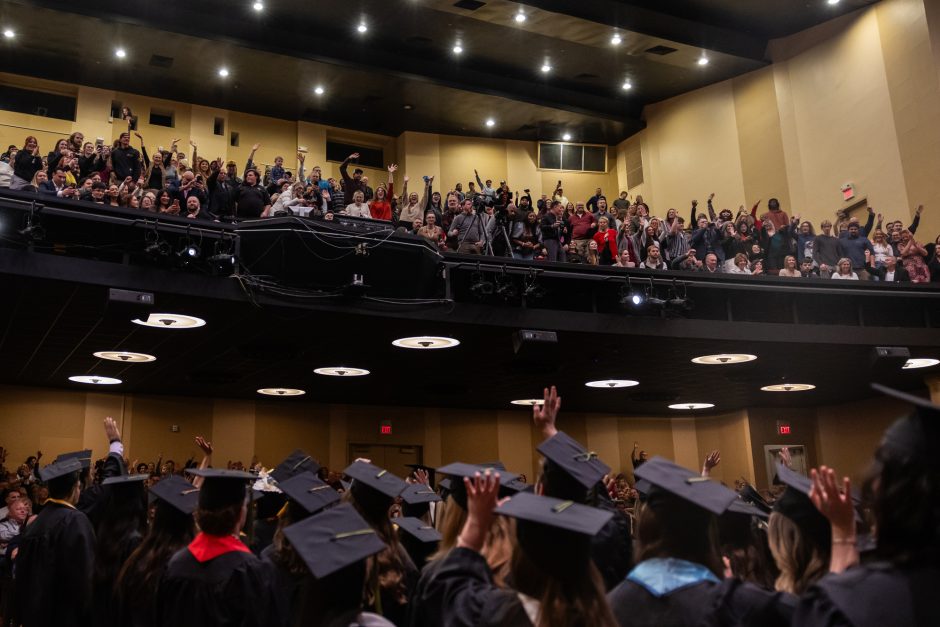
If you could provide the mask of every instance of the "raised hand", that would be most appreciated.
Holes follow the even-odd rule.
[[[561,397],[558,396],[556,387],[544,388],[544,402],[541,406],[537,405],[533,405],[533,422],[542,432],[543,436],[547,439],[554,436],[557,432],[555,424],[558,412],[561,405]]]
[[[709,476],[711,470],[720,463],[720,451],[716,449],[709,453],[705,458],[702,472],[702,476]]]
[[[191,139],[190,138],[189,143],[194,149],[197,148],[197,144]]]
[[[816,507],[831,523],[833,534],[833,540],[854,541],[855,531],[854,509],[851,494],[851,485],[848,477],[843,477],[840,486],[834,470],[822,465],[818,470],[812,469],[810,475],[813,482],[810,492],[810,499]]]
[[[387,169],[389,173],[393,173],[398,170],[398,165],[396,164],[390,164],[387,168]]]
[[[297,159],[302,163],[306,162],[305,161],[305,154],[302,152],[298,151],[297,154]]]
[[[605,487],[611,499],[615,500],[619,498],[616,478],[608,474],[604,476],[602,480]]]
[[[916,215],[920,216],[924,208],[924,206],[923,204],[919,204],[916,209]]]
[[[785,466],[792,469],[792,459],[791,454],[788,447],[783,447],[779,453],[781,462],[783,462]]]
[[[423,469],[418,469],[414,471],[414,476],[417,483],[425,485],[429,485],[429,475],[427,471]]]
[[[356,152],[354,152],[347,157],[347,160],[352,160],[357,159],[360,157],[360,153]]]
[[[406,184],[409,180],[409,178],[406,174],[403,179]]]
[[[458,538],[458,546],[478,551],[482,549],[494,516],[493,511],[498,502],[499,474],[488,470],[484,474],[476,473],[474,479],[468,478],[463,479],[467,494],[467,508],[468,514],[466,522]]]
[[[134,135],[143,142],[143,140],[142,135],[138,132],[134,132]]]
[[[257,151],[260,147],[261,145],[260,143],[257,143],[253,144],[251,151],[253,153]]]
[[[715,193],[713,192],[709,194],[708,199],[710,202],[715,197]]]
[[[207,441],[203,436],[196,436],[195,441],[196,445],[203,451],[206,456],[210,456],[213,452],[213,448],[212,443]]]
[[[121,434],[116,422],[110,415],[104,419],[104,429],[109,442],[121,441]]]

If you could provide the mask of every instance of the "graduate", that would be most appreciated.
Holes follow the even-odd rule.
[[[610,606],[619,624],[624,627],[661,627],[665,625],[750,625],[769,627],[789,625],[795,599],[781,593],[772,593],[733,578],[723,579],[724,569],[718,546],[717,516],[726,511],[737,498],[735,493],[721,485],[660,457],[654,457],[636,469],[634,475],[648,483],[642,487],[647,495],[639,512],[636,533],[636,565],[624,581],[608,594]]]
[[[442,499],[428,483],[419,482],[410,484],[401,494],[402,516],[391,519],[398,532],[399,540],[419,570],[423,569],[430,556],[437,551],[442,534],[434,528],[431,520],[432,514]],[[422,477],[426,479],[425,471],[419,471]]]
[[[940,624],[940,606],[936,601],[940,587],[940,458],[936,453],[940,444],[940,406],[914,396],[878,385],[872,386],[880,392],[914,405],[915,410],[888,428],[876,452],[863,489],[864,496],[872,505],[875,521],[876,545],[872,559],[860,566],[850,482],[846,477],[840,482],[832,469],[824,467],[811,472],[813,483],[811,499],[830,522],[832,547],[831,574],[823,578],[804,595],[794,618],[794,624],[809,627],[873,627],[877,626],[918,627]]]
[[[180,476],[172,475],[160,481],[151,488],[150,495],[153,500],[153,517],[146,535],[140,544],[128,558],[119,574],[115,589],[118,617],[114,624],[130,627],[153,627],[156,623],[155,597],[159,582],[172,556],[191,542],[195,535],[195,527],[192,515],[198,504],[199,490]]]
[[[278,624],[266,567],[238,537],[247,517],[249,481],[255,476],[242,470],[188,469],[188,473],[203,477],[195,519],[201,531],[188,546],[180,550],[171,558],[158,588],[156,600],[157,616],[156,624],[161,627],[197,627],[235,625],[243,627],[265,627]]]
[[[76,509],[80,494],[80,475],[83,464],[75,457],[54,462],[40,470],[40,479],[47,484],[49,496],[41,513],[21,534],[18,553],[14,563],[15,573],[13,597],[13,624],[25,627],[86,627],[92,624],[92,575],[94,567],[95,536],[91,523],[85,514]]]

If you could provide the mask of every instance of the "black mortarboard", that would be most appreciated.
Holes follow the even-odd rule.
[[[727,510],[728,513],[740,514],[753,516],[765,520],[770,517],[768,512],[755,505],[740,498],[736,498],[730,505]]]
[[[312,472],[305,471],[279,483],[279,487],[287,497],[294,501],[310,514],[315,513],[340,500],[340,494],[329,485],[321,480]]]
[[[284,529],[284,533],[296,552],[303,560],[314,577],[322,578],[379,552],[386,546],[376,533],[351,504],[345,503],[314,515]]]
[[[640,479],[635,482],[634,488],[639,494],[643,495],[647,495],[652,488],[652,484],[647,480],[643,479]]]
[[[760,494],[754,487],[746,483],[739,493],[740,498],[749,503],[750,503],[768,515],[772,511],[772,507]]]
[[[647,493],[649,499],[655,498],[657,489],[670,493],[714,514],[718,515],[725,511],[737,497],[734,492],[720,484],[703,477],[698,473],[680,466],[657,455],[643,464],[634,471],[634,475],[638,478],[647,480],[653,487]]]
[[[587,489],[593,488],[611,469],[599,459],[596,453],[588,451],[575,440],[560,430],[552,437],[542,442],[537,448],[541,454],[563,469],[566,473],[576,480]]]
[[[613,512],[558,499],[526,493],[519,493],[495,509],[496,513],[518,519],[588,536],[596,535],[613,516]]]
[[[198,506],[200,490],[178,475],[172,475],[159,481],[150,488],[150,494],[172,506],[184,514],[191,514]]]
[[[186,469],[187,473],[204,478],[199,494],[199,507],[203,509],[214,510],[241,504],[247,499],[249,482],[255,479],[255,475],[245,471],[214,469]]]
[[[70,473],[78,472],[82,470],[82,465],[79,459],[75,457],[71,457],[55,461],[41,469],[39,472],[40,479],[45,482],[64,476]]]
[[[422,464],[406,464],[406,467],[410,468],[414,471],[419,470],[423,470],[428,473],[428,479],[431,486],[435,486],[435,469],[429,466]]]
[[[356,461],[344,470],[344,474],[392,498],[398,497],[407,486],[406,482],[389,471],[369,463],[361,461]]]
[[[102,486],[120,484],[125,484],[137,482],[142,482],[150,478],[148,473],[140,474],[123,475],[105,478],[102,482]]]
[[[828,549],[831,545],[831,530],[829,521],[822,515],[809,498],[812,483],[811,479],[797,473],[785,465],[777,463],[777,476],[781,482],[787,486],[785,491],[774,503],[773,510],[792,520],[803,533],[813,539],[817,545]]]
[[[473,478],[476,473],[484,474],[488,470],[499,473],[501,494],[505,495],[507,490],[513,493],[518,491],[509,487],[520,475],[506,471],[501,462],[479,465],[456,462],[437,469],[438,473],[450,476],[450,496],[465,510],[467,506],[467,499],[463,478]]]
[[[315,474],[322,467],[315,459],[301,449],[298,449],[293,452],[274,469],[270,474],[273,479],[279,483],[303,472],[308,471]]]
[[[441,540],[442,536],[434,527],[429,525],[419,518],[409,517],[397,517],[390,520],[401,529],[419,541],[425,543],[436,542]]]
[[[400,495],[405,502],[412,505],[424,503],[437,502],[442,500],[435,490],[428,485],[416,483],[409,485]]]
[[[932,465],[940,464],[940,456],[936,455],[936,449],[940,441],[940,407],[926,399],[899,391],[879,384],[871,384],[872,388],[881,393],[914,405],[916,409],[909,416],[899,419],[886,430],[881,444],[890,451],[902,457],[911,457],[921,463]]]
[[[57,462],[69,459],[77,459],[80,461],[82,469],[85,470],[89,469],[91,464],[92,450],[86,449],[87,450],[75,451],[61,454],[54,460]]]

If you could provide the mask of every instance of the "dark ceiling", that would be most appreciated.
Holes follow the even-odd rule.
[[[594,0],[586,2],[551,0],[469,2],[438,0],[266,0],[262,13],[252,11],[252,0],[186,2],[6,0],[0,4],[0,21],[17,29],[17,38],[3,43],[0,70],[289,119],[298,119],[395,135],[408,130],[532,140],[556,140],[567,131],[575,141],[616,143],[642,128],[643,106],[765,66],[767,39],[790,34],[870,4],[876,0],[844,0],[833,8],[823,0],[780,0],[773,2],[744,2],[737,0]],[[128,57],[120,62],[113,55],[115,46],[127,48]],[[153,64],[153,54],[170,59],[169,67]],[[521,9],[528,19],[519,26],[511,17]],[[232,74],[223,81],[215,72],[224,64]],[[664,56],[648,52],[657,46],[674,50]],[[694,62],[705,52],[711,62],[703,68]],[[370,27],[364,36],[355,31],[361,19]],[[615,29],[623,39],[618,47],[609,43]],[[458,59],[451,51],[456,41],[465,49]],[[498,121],[492,130],[482,125],[488,116]],[[327,90],[320,98],[312,93],[318,83]],[[635,86],[629,92],[620,88],[626,79]],[[547,75],[539,70],[545,61],[553,68]]]

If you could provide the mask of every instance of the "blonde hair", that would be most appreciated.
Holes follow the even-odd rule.
[[[775,583],[775,590],[796,595],[800,595],[828,572],[829,555],[823,555],[817,546],[805,537],[798,526],[789,518],[777,512],[773,512],[769,518],[768,529],[768,537],[769,547],[780,573]]]

